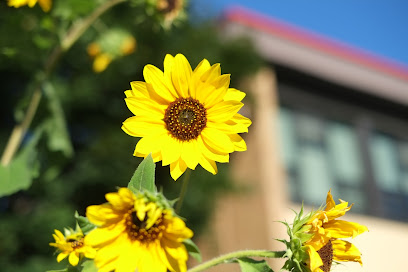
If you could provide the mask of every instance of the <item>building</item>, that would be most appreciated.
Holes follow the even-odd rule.
[[[244,36],[250,38],[258,52],[269,64],[255,76],[244,83],[242,88],[249,92],[253,102],[250,113],[244,113],[254,121],[247,136],[248,151],[241,154],[234,154],[231,163],[236,182],[249,188],[245,194],[227,196],[219,202],[213,232],[208,233],[206,239],[214,242],[204,248],[204,252],[211,252],[211,256],[241,249],[282,249],[282,245],[273,239],[286,237],[285,227],[275,221],[284,220],[292,222],[294,215],[291,209],[298,210],[302,200],[308,208],[317,208],[324,203],[327,190],[332,189],[333,196],[355,203],[347,219],[367,225],[370,231],[358,237],[354,241],[363,253],[364,266],[352,263],[335,267],[332,271],[394,271],[403,270],[405,266],[405,246],[408,242],[408,68],[388,60],[313,33],[241,8],[234,8],[225,13],[222,32],[226,38]],[[225,265],[210,271],[238,271],[238,267]],[[280,267],[279,262],[271,264],[276,269]]]

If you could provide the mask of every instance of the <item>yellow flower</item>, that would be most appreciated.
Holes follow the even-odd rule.
[[[163,165],[170,165],[171,176],[175,180],[181,176],[187,168],[194,169],[199,164],[205,169],[213,174],[217,173],[216,161],[225,163],[229,161],[229,153],[236,151],[243,151],[247,149],[245,142],[237,133],[248,132],[251,121],[247,118],[237,113],[242,106],[241,100],[245,97],[245,93],[233,88],[229,88],[230,74],[221,75],[220,63],[212,65],[204,58],[192,72],[190,64],[182,53],[175,56],[166,55],[164,62],[164,72],[152,65],[146,65],[143,72],[146,82],[131,82],[131,89],[125,92],[127,106],[135,116],[131,117],[124,121],[122,128],[127,134],[137,137],[142,137],[136,145],[134,156],[145,157],[151,153],[154,161],[156,162],[161,160]]]
[[[93,64],[93,68],[94,72],[99,73],[103,72],[108,66],[112,61],[113,59],[111,55],[107,53],[101,53],[103,54],[98,54],[95,58]]]
[[[341,200],[337,206],[329,190],[326,200],[326,206],[324,210],[320,210],[315,213],[304,226],[305,233],[313,234],[312,238],[304,244],[310,257],[309,265],[312,272],[330,271],[331,265],[333,260],[338,261],[349,261],[358,262],[362,264],[360,251],[352,243],[339,239],[346,238],[353,238],[362,233],[368,231],[367,227],[366,227],[357,223],[336,219],[342,216],[351,209],[352,205],[348,206],[348,202]]]
[[[40,6],[44,12],[48,12],[51,8],[52,4],[52,0],[8,0],[8,5],[13,7],[18,8],[22,6],[27,5],[31,8],[32,7],[38,2]]]
[[[57,261],[59,262],[67,257],[68,257],[69,263],[73,266],[77,266],[80,260],[83,256],[91,259],[95,258],[96,250],[90,246],[86,243],[84,243],[84,236],[81,230],[79,229],[76,231],[66,229],[66,235],[64,236],[59,230],[55,230],[55,234],[53,234],[54,240],[55,238],[55,243],[49,243],[49,245],[57,248],[61,253],[57,257]]]
[[[186,271],[187,251],[182,241],[192,237],[193,233],[180,218],[174,216],[172,211],[146,199],[143,195],[136,196],[128,188],[120,188],[117,193],[108,193],[106,197],[108,203],[88,207],[86,214],[90,222],[98,226],[86,236],[85,242],[99,248],[94,261],[100,272],[118,271],[129,272],[148,272],[152,271],[159,272],[173,271],[182,272]]]

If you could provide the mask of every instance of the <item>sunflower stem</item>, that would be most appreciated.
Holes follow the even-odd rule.
[[[200,264],[188,270],[187,272],[196,272],[203,271],[211,267],[224,263],[230,263],[235,261],[235,259],[245,257],[252,257],[275,258],[281,258],[285,255],[286,251],[280,251],[258,250],[241,250],[243,251],[238,251],[229,253],[215,258],[208,261]]]
[[[75,24],[69,29],[59,45],[57,45],[48,58],[43,69],[43,75],[39,80],[31,98],[30,102],[24,117],[21,123],[15,126],[10,136],[1,158],[0,161],[1,165],[6,166],[11,162],[21,143],[23,138],[27,131],[36,113],[42,97],[42,84],[47,81],[56,64],[64,52],[68,51],[72,46],[92,24],[95,20],[112,7],[128,0],[111,0],[106,2],[93,11],[88,17]]]
[[[187,190],[190,179],[191,173],[192,172],[191,169],[187,168],[184,174],[182,182],[182,186],[179,197],[177,202],[176,209],[176,213],[179,214],[181,210],[182,206]]]

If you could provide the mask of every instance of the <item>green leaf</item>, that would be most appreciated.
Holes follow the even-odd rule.
[[[96,226],[89,221],[87,217],[81,216],[79,215],[77,211],[75,213],[75,217],[77,221],[78,225],[82,231],[84,235],[86,235],[96,227]]]
[[[128,187],[133,193],[137,193],[144,190],[154,193],[158,191],[155,185],[155,164],[150,153],[139,165],[136,170],[128,185]]]
[[[39,139],[41,134],[41,130],[38,130],[17,156],[15,158],[8,166],[4,166],[0,165],[0,197],[13,194],[21,190],[26,190],[31,186],[33,178],[38,177],[39,165],[37,160],[37,156],[36,145]]]
[[[265,260],[261,260],[259,261],[246,257],[241,257],[243,258],[238,258],[237,260],[241,268],[241,271],[244,272],[273,272],[273,271],[269,266]]]
[[[51,114],[51,117],[44,122],[44,128],[48,135],[48,146],[50,150],[55,151],[60,151],[67,157],[72,157],[73,153],[73,149],[67,127],[65,115],[63,111],[61,103],[53,85],[50,83],[45,83],[43,86],[44,93],[48,100],[48,107]]]
[[[98,270],[98,269],[95,265],[94,261],[92,260],[88,260],[86,261],[82,264],[83,270],[82,268],[82,272],[97,272]]]
[[[200,251],[196,244],[190,239],[187,239],[183,241],[183,243],[185,246],[189,254],[199,262],[202,262],[201,252]]]

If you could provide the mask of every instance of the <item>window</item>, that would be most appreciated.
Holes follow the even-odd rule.
[[[279,83],[279,93],[281,104],[279,119],[279,136],[282,154],[282,159],[286,168],[291,196],[291,200],[319,207],[328,190],[332,189],[334,194],[356,204],[353,208],[354,212],[408,222],[408,164],[408,122],[397,115],[389,114],[380,107],[370,105],[369,101],[365,104],[363,99],[358,103],[347,97],[322,95],[318,92],[297,88],[292,85]]]

